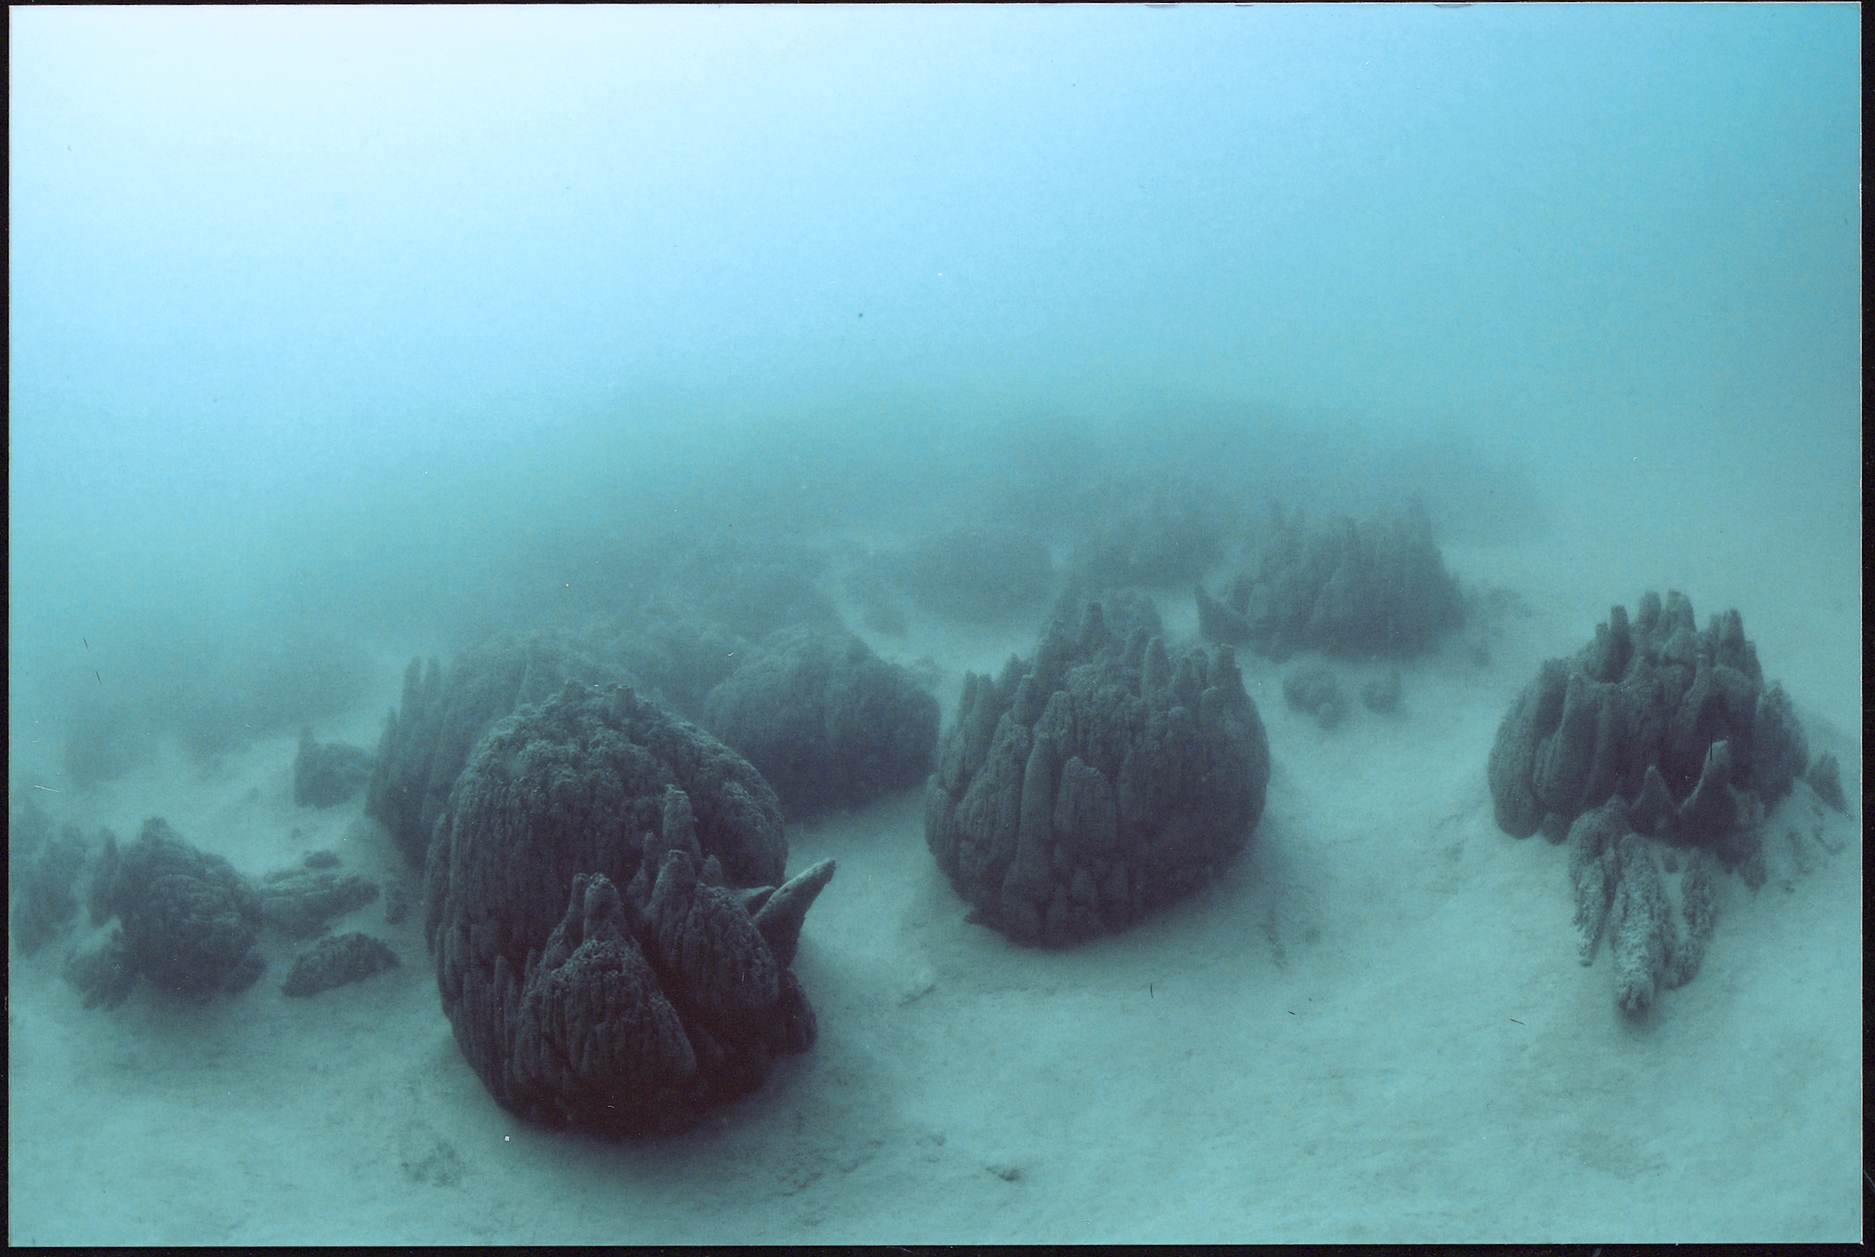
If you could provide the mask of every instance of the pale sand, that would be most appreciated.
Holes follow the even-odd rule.
[[[1531,614],[1506,621],[1481,669],[1458,643],[1404,669],[1403,707],[1385,718],[1358,707],[1332,732],[1282,707],[1278,666],[1241,656],[1274,749],[1267,808],[1248,850],[1215,886],[1128,933],[1062,952],[1021,949],[972,924],[925,849],[917,794],[791,833],[790,870],[832,855],[840,872],[809,918],[796,967],[820,1014],[820,1042],[706,1129],[672,1140],[611,1146],[532,1127],[498,1109],[457,1052],[436,996],[418,911],[392,929],[376,904],[341,924],[388,937],[404,967],[306,1001],[278,994],[295,946],[270,940],[268,976],[245,994],[187,1008],[141,987],[118,1011],[85,1010],[56,973],[64,941],[10,966],[10,1237],[14,1243],[769,1243],[1217,1241],[1847,1240],[1860,1234],[1861,1022],[1859,599],[1776,545],[1676,549],[1675,538],[1615,546],[1604,535],[1445,553],[1460,578],[1519,589]],[[1770,884],[1754,895],[1727,877],[1717,933],[1698,976],[1637,1025],[1616,1012],[1608,957],[1579,966],[1565,849],[1495,828],[1483,767],[1498,720],[1543,656],[1573,652],[1615,603],[1670,584],[1688,592],[1700,617],[1736,604],[1766,668],[1792,692],[1815,750],[1835,749],[1858,817],[1821,813],[1803,788],[1773,818]],[[132,839],[147,814],[255,874],[331,845],[359,872],[396,872],[396,856],[359,823],[359,805],[319,813],[291,805],[292,741],[276,739],[226,763],[211,779],[178,763],[121,780],[83,804],[82,818]],[[1032,637],[915,635],[874,644],[899,660],[933,659],[948,720],[964,667],[991,668]],[[396,687],[390,670],[377,703],[322,735],[371,744]],[[1170,629],[1190,631],[1192,616],[1174,590],[1163,600]]]

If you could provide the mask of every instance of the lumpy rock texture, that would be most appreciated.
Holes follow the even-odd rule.
[[[366,812],[381,822],[415,867],[422,866],[438,818],[473,748],[495,722],[524,706],[552,698],[568,680],[589,684],[623,683],[632,680],[627,670],[600,657],[576,636],[556,629],[524,633],[502,633],[462,655],[449,669],[447,680],[434,658],[424,668],[413,658],[406,672],[400,708],[389,716],[367,788]]]
[[[114,840],[108,841],[93,886],[93,918],[100,925],[113,914],[122,920],[120,930],[102,951],[68,966],[68,976],[87,993],[89,1002],[119,1003],[140,973],[158,987],[192,999],[245,989],[261,975],[265,962],[255,947],[262,921],[261,901],[253,886],[237,874],[225,859],[202,852],[181,840],[162,818],[149,818],[139,837],[119,854]],[[110,987],[110,994],[101,994],[100,982]]]
[[[939,728],[939,705],[903,668],[880,659],[854,634],[804,628],[772,633],[742,667],[711,690],[704,703],[703,724],[750,760],[775,789],[789,817],[806,817],[835,808],[862,806],[885,794],[918,786],[928,775]]]
[[[1097,602],[1088,604],[1076,632],[1055,623],[1030,665],[1013,657],[998,678],[968,674],[958,719],[941,748],[938,769],[927,785],[926,837],[941,868],[980,919],[1020,941],[1060,945],[1122,928],[1213,879],[1245,842],[1260,817],[1271,766],[1264,728],[1228,649],[1173,658],[1145,625],[1116,641]]]
[[[1251,549],[1247,568],[1234,580],[1222,601],[1196,589],[1201,632],[1210,640],[1249,646],[1277,660],[1305,647],[1335,654],[1409,656],[1428,650],[1439,636],[1461,623],[1464,609],[1457,583],[1444,566],[1423,507],[1415,500],[1405,510],[1371,521],[1332,516],[1318,529],[1310,529],[1300,516],[1275,511]]]
[[[86,867],[88,848],[76,827],[67,825],[55,838],[50,818],[30,800],[15,808],[10,821],[8,843],[13,936],[23,955],[31,955],[64,931],[77,913],[78,901],[74,886]]]
[[[1689,600],[1673,591],[1664,600],[1649,592],[1632,621],[1619,605],[1574,658],[1547,660],[1500,724],[1487,770],[1500,828],[1520,838],[1542,829],[1553,841],[1567,838],[1583,964],[1591,964],[1604,939],[1611,957],[1617,1007],[1628,1016],[1643,1016],[1669,991],[1694,977],[1713,934],[1720,877],[1735,871],[1754,889],[1765,880],[1761,820],[1807,768],[1806,740],[1782,688],[1764,685],[1760,664],[1736,610],[1715,617],[1699,632]]]
[[[310,728],[303,728],[294,767],[294,797],[297,805],[323,808],[336,806],[352,799],[366,784],[372,771],[372,757],[361,748],[341,743],[319,743],[314,740]]]
[[[292,936],[310,938],[323,934],[333,919],[375,901],[381,893],[377,884],[357,874],[341,874],[331,870],[339,858],[329,852],[312,855],[300,866],[264,874],[258,887],[264,921]]]
[[[281,991],[289,998],[306,998],[337,987],[361,981],[400,964],[398,957],[383,941],[359,932],[322,938],[299,955]]]
[[[1752,821],[1787,792],[1807,765],[1806,742],[1789,700],[1779,686],[1765,686],[1755,647],[1746,639],[1736,610],[1713,617],[1704,631],[1696,630],[1691,602],[1676,591],[1663,600],[1649,592],[1632,621],[1620,605],[1573,659],[1546,661],[1501,723],[1487,764],[1497,822],[1508,833],[1522,838],[1544,827],[1559,840],[1578,816],[1617,797],[1628,804],[1627,822],[1635,832],[1710,850],[1729,868],[1747,857]]]
[[[815,1037],[812,1007],[789,969],[806,909],[833,873],[828,861],[783,884],[786,849],[777,797],[750,765],[716,739],[621,686],[601,690],[569,683],[560,696],[505,718],[478,744],[453,791],[429,853],[426,933],[435,952],[441,1000],[465,1055],[502,1106],[533,1120],[609,1136],[682,1130],[714,1105],[759,1086],[778,1053],[804,1050]]]
[[[1718,862],[1710,853],[1695,847],[1683,859],[1665,842],[1630,831],[1626,806],[1617,798],[1578,817],[1568,831],[1571,879],[1576,891],[1576,924],[1581,936],[1580,961],[1592,965],[1600,942],[1606,937],[1612,956],[1617,1007],[1635,1017],[1652,1007],[1662,991],[1683,985],[1695,975],[1713,933],[1716,916]],[[1678,912],[1668,887],[1677,885]]]

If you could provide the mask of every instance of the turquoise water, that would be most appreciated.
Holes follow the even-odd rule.
[[[380,716],[410,652],[450,654],[495,628],[603,608],[643,539],[880,539],[994,515],[1049,530],[1078,491],[1122,476],[1357,513],[1417,492],[1466,576],[1568,598],[1567,634],[1536,652],[1571,651],[1613,603],[1684,584],[1702,614],[1735,604],[1803,707],[1852,730],[1860,717],[1861,216],[1858,7],[1751,5],[985,8],[15,10],[10,27],[9,785],[78,795],[176,736],[196,755],[237,752],[256,738]]]

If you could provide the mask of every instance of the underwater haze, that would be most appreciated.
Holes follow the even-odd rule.
[[[1732,944],[1648,1034],[1613,1014],[1602,970],[1577,967],[1562,854],[1491,827],[1484,768],[1497,720],[1542,659],[1575,651],[1614,605],[1681,588],[1704,617],[1733,607],[1820,747],[1837,747],[1858,819],[1861,706],[1861,11],[1856,5],[1488,5],[17,8],[9,15],[9,790],[14,807],[127,839],[152,815],[245,871],[371,832],[359,811],[316,813],[286,798],[300,729],[373,748],[413,655],[449,661],[499,631],[581,625],[671,601],[698,571],[800,569],[876,651],[927,679],[950,727],[967,672],[1034,650],[1042,603],[955,621],[867,593],[884,556],[982,524],[1041,541],[1054,594],[1107,508],[1144,498],[1214,523],[1218,549],[1141,578],[1174,631],[1194,632],[1193,580],[1218,585],[1271,507],[1369,518],[1417,500],[1466,595],[1525,608],[1509,635],[1405,674],[1429,727],[1321,729],[1283,713],[1274,664],[1245,663],[1276,762],[1270,811],[1232,874],[1159,924],[1066,954],[1014,947],[965,919],[925,849],[918,792],[789,830],[791,867],[836,854],[842,870],[807,924],[797,969],[820,1009],[822,1043],[704,1134],[614,1146],[538,1129],[498,1109],[454,1048],[419,931],[404,927],[401,970],[280,1013],[273,980],[198,1010],[144,990],[119,1009],[81,1008],[52,949],[10,955],[9,1239],[17,1243],[1841,1240],[1860,1233],[1858,849],[1731,910]],[[1537,971],[1560,1024],[1541,1045],[1502,1046],[1501,1000],[1524,998]],[[1403,830],[1451,852],[1450,812],[1470,844],[1393,877]],[[1136,1090],[1125,1120],[1056,1120],[1064,1108]],[[1722,1093],[1743,1088],[1783,1124],[1744,1126]],[[1433,1028],[1490,1007],[1492,1026],[1455,1043]],[[349,859],[419,883],[386,844]],[[1288,1014],[1251,1030],[1217,1009],[1267,1005]],[[1529,1111],[1466,1107],[1504,1080]],[[1299,1031],[1298,999],[1340,1016]]]

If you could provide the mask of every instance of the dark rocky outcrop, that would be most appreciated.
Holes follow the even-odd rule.
[[[1751,822],[1787,792],[1808,762],[1804,734],[1781,687],[1765,685],[1755,649],[1745,637],[1736,610],[1712,618],[1704,632],[1696,629],[1692,604],[1677,591],[1662,600],[1650,591],[1632,622],[1618,605],[1590,642],[1571,659],[1549,659],[1513,705],[1498,731],[1487,766],[1498,825],[1520,838],[1542,827],[1559,839],[1576,817],[1616,797],[1626,803],[1634,830],[1709,849],[1729,868],[1748,856]]]
[[[367,791],[366,813],[380,821],[413,865],[421,867],[438,816],[475,743],[494,723],[524,705],[554,697],[568,680],[590,685],[631,682],[629,670],[572,633],[555,630],[505,632],[464,653],[452,665],[446,678],[434,658],[422,666],[413,658],[406,672],[400,709],[388,717]]]
[[[1576,924],[1581,936],[1580,962],[1591,965],[1601,939],[1607,938],[1614,968],[1617,1007],[1630,1016],[1642,1015],[1652,1007],[1661,991],[1681,986],[1695,975],[1715,929],[1718,868],[1715,856],[1694,847],[1684,865],[1664,842],[1631,831],[1626,806],[1614,799],[1576,818],[1568,833],[1570,872],[1576,895]],[[1678,913],[1668,886],[1677,882]]]
[[[361,981],[400,964],[398,957],[383,941],[357,931],[321,939],[298,955],[281,992],[289,998],[304,998],[341,986]]]
[[[797,628],[769,635],[738,670],[711,690],[704,703],[702,724],[749,760],[774,788],[788,817],[795,820],[833,808],[862,806],[886,794],[920,785],[928,774],[940,724],[937,701],[903,668],[879,659],[860,639],[850,634]]]
[[[1155,474],[1110,479],[1086,486],[1072,512],[1072,539],[1067,565],[1073,584],[1083,589],[1109,584],[1159,586],[1194,581],[1224,554],[1225,540],[1238,522],[1238,507],[1217,485],[1188,476]]]
[[[301,733],[294,769],[294,798],[297,805],[325,808],[342,804],[355,796],[368,780],[372,766],[371,756],[361,748],[342,743],[320,744],[314,740],[310,727],[304,727]]]
[[[333,919],[376,901],[381,892],[376,883],[360,875],[333,872],[339,858],[329,852],[314,852],[298,867],[266,873],[257,887],[264,921],[293,937],[313,937],[323,932]]]
[[[1221,600],[1196,590],[1201,631],[1209,640],[1250,647],[1280,660],[1300,649],[1315,648],[1332,654],[1410,656],[1427,650],[1441,635],[1463,622],[1464,608],[1456,582],[1444,567],[1424,507],[1415,499],[1405,510],[1370,521],[1332,515],[1319,529],[1310,529],[1301,517],[1275,510],[1251,547],[1248,563]]]
[[[1823,802],[1836,811],[1847,813],[1848,807],[1841,783],[1839,762],[1833,753],[1825,752],[1814,760],[1805,774],[1805,779]]]
[[[199,851],[178,838],[162,818],[147,819],[138,840],[120,849],[108,840],[93,883],[93,920],[100,925],[114,914],[122,924],[102,951],[69,960],[66,976],[87,993],[86,1004],[119,1002],[140,974],[162,989],[193,998],[245,989],[261,975],[266,964],[254,947],[262,922],[261,901],[253,886],[237,874],[225,859]]]
[[[1370,710],[1380,714],[1387,714],[1397,710],[1402,694],[1401,676],[1398,668],[1389,668],[1385,673],[1371,678],[1364,683],[1361,692],[1363,704]]]
[[[135,988],[138,976],[137,964],[121,926],[114,926],[105,940],[98,946],[87,950],[75,949],[68,953],[63,969],[63,978],[80,992],[85,1008],[115,1008],[124,1002]]]
[[[454,779],[445,764],[432,786],[432,773],[443,716],[441,667],[433,657],[425,664],[413,658],[406,671],[400,707],[389,714],[367,786],[366,813],[380,822],[411,864],[420,867],[428,844],[429,830]]]
[[[938,768],[927,785],[926,838],[941,868],[979,918],[1021,941],[1059,944],[1121,929],[1212,879],[1247,840],[1261,813],[1270,767],[1265,731],[1228,649],[1170,657],[1161,639],[1141,624],[1124,640],[1113,636],[1099,603],[1090,603],[1072,635],[1056,620],[1030,664],[1012,657],[998,678],[968,674],[958,718],[940,751]]]
[[[675,541],[659,565],[666,572],[656,596],[638,610],[625,613],[633,627],[660,620],[716,626],[723,633],[753,641],[786,627],[809,626],[832,630],[841,624],[838,611],[819,586],[827,559],[817,548],[780,533],[761,538],[729,530],[705,540]]]
[[[775,1055],[808,1047],[815,1033],[812,1010],[789,968],[805,911],[834,870],[828,861],[784,884],[786,844],[776,795],[749,763],[711,736],[623,686],[599,689],[568,683],[559,696],[506,717],[477,745],[439,821],[427,865],[426,935],[435,952],[441,1001],[467,1059],[503,1107],[536,1121],[610,1136],[676,1130],[692,1124],[710,1108],[761,1084]]]
[[[77,827],[68,825],[55,834],[52,821],[42,809],[29,801],[13,810],[9,825],[8,852],[12,935],[22,954],[30,956],[64,931],[77,915],[78,901],[76,886],[86,868],[88,849]]]
[[[1498,825],[1519,838],[1541,830],[1555,841],[1567,840],[1583,964],[1591,964],[1604,938],[1613,957],[1616,1003],[1626,1015],[1640,1017],[1657,1004],[1660,994],[1693,978],[1713,933],[1721,878],[1734,872],[1754,890],[1766,882],[1763,820],[1806,770],[1806,740],[1788,698],[1778,685],[1765,686],[1759,661],[1736,610],[1712,617],[1704,631],[1696,630],[1692,604],[1676,591],[1663,600],[1650,591],[1632,621],[1619,605],[1576,656],[1545,661],[1498,729],[1487,767]]]
[[[1298,666],[1283,681],[1283,693],[1286,706],[1313,715],[1322,728],[1329,729],[1338,725],[1346,715],[1348,704],[1339,681],[1332,670],[1320,664]]]
[[[1138,587],[1119,585],[1089,585],[1076,581],[1064,589],[1051,608],[1041,636],[1059,634],[1076,641],[1088,603],[1099,603],[1108,638],[1113,642],[1127,643],[1143,631],[1146,640],[1167,635],[1157,604],[1151,595]]]

